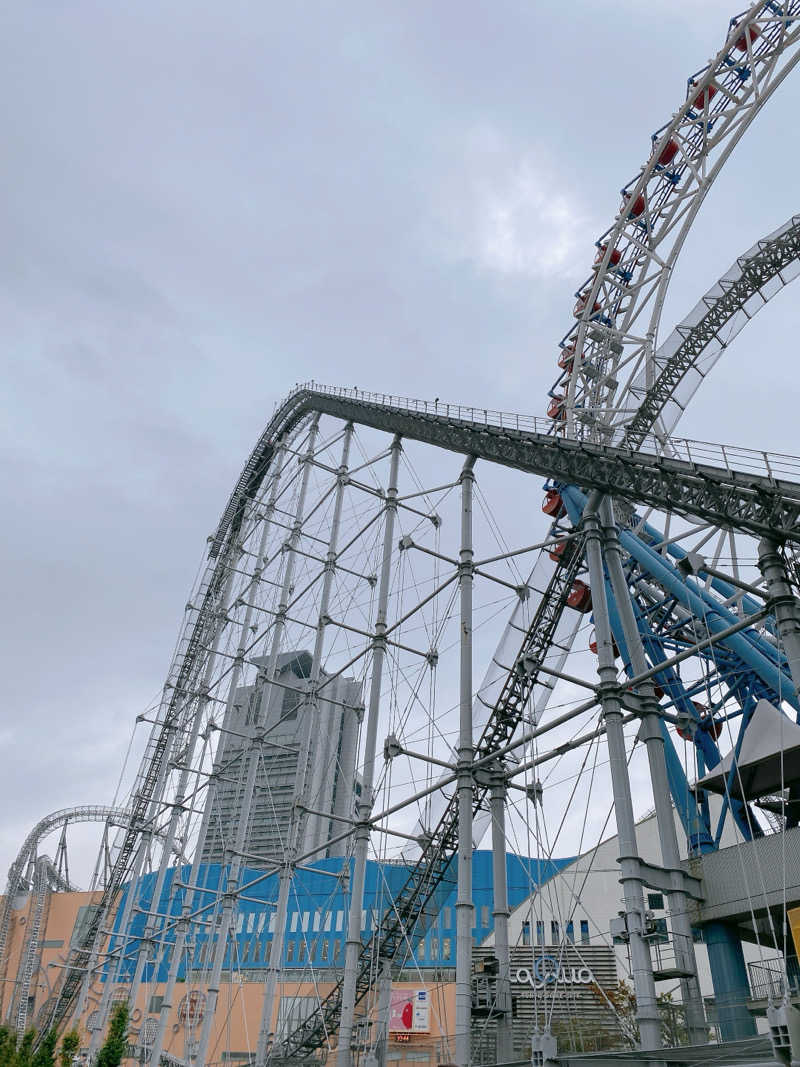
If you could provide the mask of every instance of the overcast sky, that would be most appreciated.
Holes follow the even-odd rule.
[[[649,154],[650,136],[684,100],[685,79],[718,50],[734,10],[720,0],[545,4],[535,0],[254,3],[12,2],[0,9],[0,50],[2,425],[3,682],[0,872],[37,818],[61,806],[110,800],[134,717],[159,693],[204,541],[275,401],[303,378],[541,414],[577,288],[589,271],[595,240],[618,210],[619,191]],[[664,321],[665,333],[743,250],[797,211],[799,73],[792,76],[757,120],[709,197],[681,259]],[[681,426],[682,434],[797,452],[799,294],[783,294],[741,337]]]

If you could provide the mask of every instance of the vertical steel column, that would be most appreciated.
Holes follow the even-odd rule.
[[[113,985],[119,982],[123,971],[124,960],[129,938],[129,930],[133,908],[138,893],[139,883],[153,833],[153,827],[163,793],[176,731],[172,729],[166,744],[153,795],[148,807],[146,828],[142,833],[134,860],[133,869],[118,929],[119,945],[117,962],[107,972],[99,1007],[97,1026],[90,1037],[89,1056],[90,1062],[96,1053],[103,1035],[108,1015]]]
[[[377,1014],[371,1054],[365,1058],[365,1067],[385,1067],[391,1002],[391,962],[385,958],[381,963],[381,969],[378,981]]]
[[[784,562],[780,555],[778,543],[771,538],[763,538],[758,544],[758,565],[767,585],[767,605],[774,613],[779,637],[783,645],[792,679],[796,692],[800,695],[800,605],[794,596],[787,576]]]
[[[662,862],[669,871],[672,888],[668,896],[676,966],[687,974],[680,980],[681,992],[690,1044],[706,1043],[708,1033],[703,1010],[689,912],[689,898],[684,889],[679,850],[658,709],[652,682],[647,682],[638,687],[643,712],[642,725],[650,772]],[[634,674],[641,674],[650,669],[629,597],[630,593],[624,572],[621,548],[611,500],[607,495],[600,504],[606,566],[629,657]]]
[[[228,877],[208,988],[207,1001],[195,1063],[195,1067],[205,1067],[207,1054],[218,1001],[220,981],[242,868],[242,853],[245,846],[260,753],[257,745],[246,756],[246,776],[241,808],[239,812],[232,860]],[[286,558],[280,602],[274,623],[268,677],[273,676],[285,624],[291,590],[295,552],[301,531],[307,491],[318,425],[318,417],[312,424],[309,434],[307,451],[302,460],[303,471],[292,529],[286,547]],[[245,637],[249,623],[242,630],[242,642],[237,653],[229,695],[229,704],[233,701],[244,661]],[[256,726],[260,716],[256,711]],[[261,547],[259,556],[264,555]]]
[[[391,573],[391,562],[397,506],[399,460],[402,449],[400,438],[395,436],[391,449],[389,480],[386,497],[384,534],[375,628],[372,644],[372,657],[369,701],[367,710],[361,795],[358,802],[354,840],[354,855],[342,991],[341,1012],[335,1067],[351,1067],[351,1050],[359,956],[361,949],[361,924],[366,866],[370,835],[370,817],[374,798],[375,758],[381,698],[382,680],[386,649],[387,616]]]
[[[316,720],[319,702],[318,691],[331,591],[335,574],[339,531],[353,429],[353,423],[348,423],[345,428],[324,571],[310,676],[310,698],[303,711],[309,722],[305,752],[301,754],[302,765],[298,765],[286,852],[280,869],[278,898],[263,999],[255,1063],[260,1067],[265,1063],[273,1040],[273,1019],[277,984],[282,964],[289,895],[303,818],[297,804],[303,797],[307,783],[308,754],[314,732],[320,728]],[[266,704],[268,708],[277,662],[277,646],[268,668]]]
[[[614,663],[613,644],[607,603],[599,521],[597,511],[601,495],[593,491],[584,510],[582,523],[586,536],[586,553],[592,596],[598,652],[598,666],[600,701],[605,724],[619,845],[620,880],[623,887],[625,913],[637,1007],[636,1014],[640,1032],[640,1045],[643,1052],[661,1048],[660,1023],[649,947],[644,938],[644,900],[622,720],[622,711]]]
[[[461,548],[459,556],[460,620],[460,705],[457,771],[458,825],[456,923],[455,1056],[456,1067],[469,1067],[471,1058],[472,966],[472,932],[474,924],[474,907],[472,897],[473,806],[472,665],[472,598],[474,574],[473,560],[472,505],[475,457],[468,457],[461,472]]]
[[[778,634],[784,649],[796,694],[800,695],[800,605],[793,594],[787,575],[784,561],[780,555],[778,542],[771,538],[764,538],[759,542],[758,551],[759,555],[758,564],[767,585],[767,606],[774,613]],[[789,788],[785,827],[789,829],[800,826],[800,786],[794,784]]]
[[[491,790],[490,799],[492,842],[493,882],[493,910],[495,951],[498,962],[498,972],[496,982],[496,1009],[500,1013],[496,1025],[496,1059],[498,1063],[509,1062],[513,1057],[513,1038],[511,1013],[510,960],[508,927],[509,913],[507,893],[507,864],[506,813],[507,785],[504,765],[499,761],[491,770]]]
[[[190,888],[186,890],[180,920],[177,925],[174,949],[172,954],[155,1037],[151,1050],[151,1060],[155,1065],[159,1063],[172,1006],[179,970],[186,944],[189,927],[188,917],[194,909],[197,898],[196,887],[199,881],[204,848],[216,793],[216,783],[212,776],[208,783],[205,804],[189,879]],[[268,533],[271,528],[285,456],[285,447],[281,443],[276,450],[270,495],[264,513],[260,550],[253,573],[252,583],[254,588],[260,579],[263,567],[263,557]],[[215,656],[211,656],[200,699],[205,707],[209,697],[210,676]],[[228,701],[222,727],[222,738],[228,735],[224,732],[231,727],[232,702]],[[227,601],[234,570],[232,566],[222,601],[223,612]],[[243,644],[243,639],[240,635],[239,646]]]

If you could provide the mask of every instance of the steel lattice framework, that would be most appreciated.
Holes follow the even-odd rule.
[[[465,742],[465,656],[471,656],[472,534],[464,526],[458,561],[405,535],[399,552],[423,551],[453,566],[469,648],[462,656],[459,757],[438,787],[454,786],[419,840],[421,850],[373,938],[363,941],[354,925],[356,889],[348,941],[358,949],[315,1013],[281,1041],[281,1056],[309,1055],[326,1044],[342,1022],[341,1067],[349,1063],[354,1005],[365,1000],[380,964],[403,958],[411,932],[423,928],[439,887],[450,875],[465,828],[489,800],[486,772],[518,745],[536,689],[552,674],[545,663],[562,635],[564,613],[587,567],[595,601],[599,674],[589,705],[601,703],[605,724],[582,738],[606,735],[618,769],[624,761],[622,708],[642,722],[658,816],[673,827],[668,796],[688,791],[667,730],[679,725],[712,767],[719,760],[717,716],[732,699],[741,718],[738,746],[759,698],[798,704],[790,641],[800,625],[774,542],[800,542],[800,459],[670,437],[687,402],[731,339],[799,271],[800,223],[797,216],[745,253],[660,348],[658,332],[666,288],[685,238],[711,184],[750,123],[800,58],[800,0],[759,2],[731,22],[723,47],[709,65],[689,79],[686,99],[670,121],[653,135],[653,152],[638,177],[625,185],[622,212],[600,240],[592,274],[576,295],[575,324],[564,338],[549,420],[311,384],[299,387],[278,407],[244,467],[210,543],[207,565],[193,599],[136,782],[102,901],[57,990],[38,1019],[41,1033],[68,1017],[99,954],[120,889],[128,884],[115,972],[108,971],[102,1017],[114,974],[121,976],[139,880],[155,834],[165,832],[165,843],[144,933],[135,945],[134,1001],[159,930],[177,927],[177,947],[212,906],[196,904],[200,843],[178,921],[157,912],[171,847],[190,808],[187,796],[194,745],[221,725],[211,717],[214,707],[230,709],[246,668],[257,668],[253,685],[274,686],[281,643],[289,625],[315,631],[311,702],[317,707],[325,632],[335,626],[359,636],[372,656],[374,712],[380,703],[380,671],[395,626],[386,619],[400,440],[468,457],[462,476],[462,514],[471,509],[471,464],[477,459],[546,478],[562,505],[535,569],[538,578],[514,590],[531,598],[528,613],[486,702],[487,714]],[[242,765],[233,862],[213,920],[221,932],[207,986],[214,1005],[239,893],[243,843],[256,777],[257,757],[247,754]],[[363,569],[349,569],[337,539],[345,488],[371,493],[375,508],[363,527],[386,523],[380,581],[368,570],[378,558],[365,550]],[[723,546],[742,533],[765,540],[760,558],[770,590],[766,610],[755,603],[738,575],[735,551],[731,578],[715,568]],[[392,437],[389,490],[358,483],[347,464],[354,427]],[[668,883],[678,852],[668,836],[662,840],[664,869],[649,867],[635,856],[635,835],[625,875],[627,917],[636,917],[642,885],[671,885],[676,916],[685,916],[686,884]],[[358,624],[334,616],[328,604],[343,574],[379,589],[377,616]],[[631,942],[643,1040],[657,1040],[642,945],[635,929]],[[700,851],[718,845],[724,814],[715,835],[692,801],[679,810],[688,836]],[[299,852],[297,821],[283,860],[276,928],[282,939],[289,880]],[[154,1053],[160,1055],[179,963],[175,947]],[[253,660],[258,612],[270,615],[271,652]],[[361,810],[350,832],[363,842],[387,816]],[[706,677],[685,686],[676,665],[691,654],[702,661]],[[711,566],[678,543],[696,530],[698,547],[718,537]],[[723,696],[712,710],[698,711],[696,697],[712,675]],[[312,470],[332,480],[308,514],[304,511]],[[271,1015],[266,1008],[255,1062],[261,1067],[271,1051]],[[299,602],[316,585],[320,589],[317,619],[300,618]],[[334,499],[329,527],[307,535],[307,520]],[[745,836],[753,822],[744,799],[729,804]],[[323,417],[345,426],[320,445],[317,437]],[[684,995],[692,1000],[690,950],[684,953]],[[265,1006],[274,995],[278,964],[270,959]],[[339,467],[324,452],[340,435],[344,443]],[[701,567],[701,580],[687,583],[677,563]],[[614,648],[622,656],[629,683],[623,688],[614,667]],[[672,712],[658,711],[652,680],[666,693]],[[275,587],[271,609],[255,595],[260,584]],[[394,645],[435,664],[436,651],[410,648]],[[204,1067],[211,1022],[206,1021],[198,1063]],[[457,999],[466,991],[462,957],[457,964]],[[214,798],[214,784],[208,786],[201,843]],[[293,573],[305,559],[319,566],[315,575]],[[671,516],[679,516],[687,529],[670,537]],[[642,507],[668,516],[659,530]],[[294,809],[313,813],[301,788]],[[666,754],[653,760],[659,730]],[[365,789],[368,807],[373,801],[371,771]],[[376,744],[373,721],[365,747]],[[439,516],[418,511],[436,527]],[[7,929],[0,928],[0,959]]]

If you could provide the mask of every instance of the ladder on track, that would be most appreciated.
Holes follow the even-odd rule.
[[[17,985],[16,995],[17,1005],[15,1023],[17,1040],[21,1039],[27,1027],[30,991],[33,976],[40,963],[40,942],[42,929],[46,927],[47,916],[49,912],[50,894],[48,880],[48,857],[40,857],[36,862],[32,895],[32,907],[22,955],[23,963]]]

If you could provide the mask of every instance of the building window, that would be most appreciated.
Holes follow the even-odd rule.
[[[338,939],[334,939],[334,950],[333,957],[334,961],[338,960],[340,954],[341,948],[341,941]]]
[[[299,914],[298,912],[293,912],[291,916],[290,927],[290,932],[294,933],[297,931]]]
[[[304,933],[308,932],[309,926],[310,913],[307,910],[302,913],[301,927],[301,931]]]
[[[298,943],[298,952],[297,954],[298,962],[302,962],[305,958],[305,954],[306,946],[305,941],[301,939]]]
[[[256,941],[254,945],[252,958],[253,962],[260,962],[261,959],[262,945],[260,941]]]
[[[328,910],[325,915],[324,932],[331,932],[332,918],[332,913]]]
[[[327,938],[322,940],[321,945],[321,960],[326,961],[329,957],[329,941]]]
[[[431,959],[437,959],[439,955],[439,939],[436,937],[431,937]]]
[[[319,932],[320,928],[320,922],[321,916],[318,910],[314,912],[313,925],[313,932]]]
[[[527,946],[531,944],[531,928],[529,920],[524,920],[522,924],[522,944]]]
[[[589,921],[584,919],[585,920],[580,920],[580,939],[583,944],[587,944],[590,942]]]
[[[451,957],[451,938],[445,937],[442,941],[442,958],[445,960],[449,960]]]
[[[560,943],[560,930],[558,921],[553,920],[550,925],[551,929],[551,938],[550,945],[556,945]]]
[[[481,905],[481,923],[482,927],[488,929],[490,926],[490,920],[489,909],[488,905]]]
[[[574,930],[574,924],[572,920],[568,920],[566,927],[566,938],[569,942],[574,943],[575,939]]]
[[[160,1012],[163,1002],[163,995],[154,995],[150,997],[148,1013],[155,1014]]]
[[[337,911],[336,920],[336,931],[341,932],[343,928],[343,911]]]
[[[649,910],[664,910],[664,898],[662,893],[652,892],[647,894],[648,906]]]
[[[420,940],[418,944],[417,954],[417,958],[424,961],[425,955],[425,940]]]
[[[287,942],[286,955],[287,962],[290,962],[294,960],[294,952],[295,942],[291,940]]]
[[[288,721],[296,720],[297,716],[297,710],[302,700],[302,696],[300,692],[294,689],[284,689],[281,713],[281,721]]]
[[[451,908],[448,906],[443,909],[442,916],[442,924],[444,928],[449,929],[451,926]]]
[[[543,946],[545,942],[545,928],[543,920],[536,920],[536,933],[537,945]]]
[[[249,960],[250,946],[250,942],[248,941],[243,944],[243,949],[240,962],[245,963]]]

